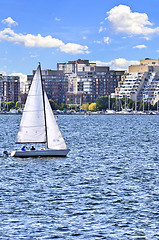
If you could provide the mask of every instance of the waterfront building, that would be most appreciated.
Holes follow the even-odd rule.
[[[79,105],[85,102],[94,102],[97,97],[109,95],[114,92],[116,87],[117,87],[120,80],[125,71],[118,71],[110,70],[108,66],[96,66],[96,63],[89,62],[89,60],[83,60],[79,59],[74,61],[70,61],[67,63],[57,63],[57,70],[42,70],[42,77],[44,81],[44,86],[47,94],[50,99],[52,99],[59,104],[64,102],[70,105]],[[27,84],[25,84],[25,93],[28,93],[35,71],[33,71],[33,75],[27,75]]]
[[[58,71],[62,71],[66,74],[78,73],[85,72],[90,72],[94,71],[94,67],[96,66],[96,63],[92,63],[88,61],[90,60],[85,60],[77,59],[79,60],[72,61],[68,61],[68,63],[57,63],[57,69]]]
[[[143,101],[151,103],[153,106],[158,100],[159,102],[159,59],[151,59],[147,58],[143,60],[140,60],[140,65],[133,65],[129,66],[129,71],[121,80],[118,84],[118,86],[115,91],[115,94],[112,94],[113,97],[120,98],[126,97],[130,98],[134,101],[143,100]]]
[[[20,80],[19,76],[5,76],[1,74],[0,75],[0,95],[1,101],[4,101],[5,103],[11,101],[15,102],[20,101]]]
[[[48,70],[42,70],[42,78],[44,82],[44,87],[46,92],[49,99],[51,99],[59,104],[63,103],[65,102],[66,94],[67,90],[68,92],[68,78],[66,74],[65,75],[63,71],[56,70],[52,70],[46,69]],[[33,70],[33,75],[27,75],[27,83],[25,87],[25,92],[28,93],[33,77],[35,73],[35,70]]]
[[[59,70],[63,70],[68,77],[69,84],[68,91],[66,94],[66,103],[70,105],[80,105],[84,102],[94,102],[97,97],[109,95],[114,92],[115,92],[115,88],[118,86],[118,82],[121,80],[121,76],[123,75],[125,71],[120,71],[110,70],[108,66],[97,66],[96,63],[90,63],[89,60],[83,60],[79,59],[75,61],[71,61],[67,63],[58,63],[57,65],[57,69]]]

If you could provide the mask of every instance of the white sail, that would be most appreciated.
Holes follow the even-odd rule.
[[[46,94],[45,92],[45,104],[46,118],[47,132],[47,136],[48,148],[57,149],[67,149],[66,143],[65,142],[60,131],[56,121],[52,110]]]
[[[39,65],[33,79],[32,83],[26,102],[21,121],[18,134],[16,140],[17,143],[24,143],[31,142],[29,143],[38,142],[46,142],[45,122],[44,113],[43,94],[42,89],[41,76],[40,65]]]

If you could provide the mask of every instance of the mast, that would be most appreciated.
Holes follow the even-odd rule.
[[[45,130],[46,136],[46,148],[48,148],[48,142],[47,127],[46,116],[45,101],[44,91],[44,87],[42,79],[41,66],[39,61],[39,64],[40,73],[41,81],[42,91],[43,99],[44,113]]]
[[[109,95],[108,108],[110,111],[110,95]]]

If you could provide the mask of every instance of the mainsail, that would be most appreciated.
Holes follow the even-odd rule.
[[[39,65],[33,79],[28,96],[26,102],[23,112],[18,134],[16,139],[16,143],[39,142],[46,142],[45,126],[44,109],[43,96],[42,87],[41,76],[40,65]]]
[[[48,148],[57,149],[67,149],[67,147],[58,126],[51,108],[49,101],[45,92],[43,93],[42,83],[41,76],[41,70],[40,65],[39,65],[33,79],[24,109],[20,125],[18,135],[17,133],[16,143],[38,143],[42,142],[46,143],[47,141],[47,146]]]

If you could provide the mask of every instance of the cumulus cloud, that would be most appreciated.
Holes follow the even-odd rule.
[[[142,48],[147,48],[147,46],[145,45],[139,45],[135,46],[132,48],[144,49]]]
[[[60,49],[62,52],[76,54],[80,54],[87,53],[87,54],[89,53],[88,48],[87,46],[83,46],[78,44],[72,43],[68,43],[66,44],[62,44],[64,45],[60,46]]]
[[[111,41],[109,37],[104,37],[104,43],[109,44]]]
[[[19,24],[10,17],[7,18],[1,21],[3,23],[8,25],[9,26],[13,25],[14,26],[18,25]]]
[[[147,35],[155,33],[159,33],[159,27],[153,28],[152,27],[153,24],[148,20],[148,17],[146,13],[144,13],[132,12],[129,6],[124,5],[120,5],[113,8],[108,12],[107,11],[108,16],[107,18],[112,25],[115,31],[119,33],[123,33],[135,35],[139,34],[142,35]]]
[[[88,53],[88,47],[73,43],[69,43],[65,44],[60,40],[49,35],[45,37],[41,36],[40,34],[36,35],[29,34],[23,35],[25,34],[19,34],[15,33],[12,29],[8,28],[3,29],[5,30],[0,31],[0,40],[4,40],[15,43],[16,44],[22,44],[26,47],[50,48],[59,47],[61,51],[65,52],[66,53],[72,53],[76,54],[81,53]]]
[[[128,68],[128,66],[133,65],[139,65],[140,63],[139,61],[135,61],[131,60],[130,61],[123,58],[117,58],[119,59],[115,59],[109,62],[96,61],[92,61],[97,63],[96,64],[99,66],[110,66],[110,68],[115,69],[124,69],[124,70]]]
[[[45,48],[54,47],[58,47],[62,45],[64,43],[60,40],[55,38],[53,38],[50,36],[42,37],[39,33],[38,35],[26,34],[27,35],[19,34],[15,33],[12,29],[8,28],[3,29],[5,30],[0,31],[0,40],[6,40],[10,42],[13,42],[17,44],[20,43],[24,44],[24,46],[29,47],[38,47]]]

